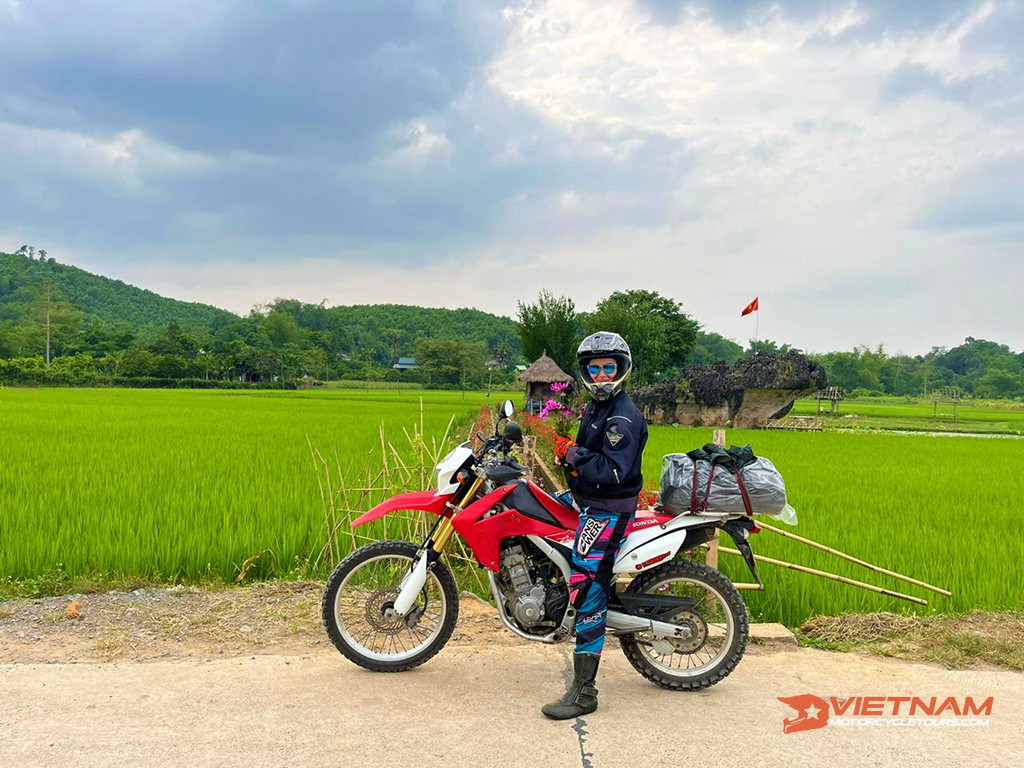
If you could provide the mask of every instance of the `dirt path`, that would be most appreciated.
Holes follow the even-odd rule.
[[[154,593],[82,599],[85,622],[64,620],[61,600],[0,605],[0,691],[0,765],[5,766],[343,766],[508,766],[593,768],[692,763],[708,766],[846,766],[1024,765],[1024,675],[1004,670],[950,671],[938,666],[780,646],[753,648],[730,678],[700,694],[662,691],[637,675],[612,643],[601,668],[601,710],[576,722],[554,723],[541,718],[537,708],[560,692],[568,666],[568,648],[524,644],[494,625],[488,608],[468,604],[453,643],[427,665],[408,673],[382,676],[356,668],[315,636],[315,589],[276,585],[254,598],[221,592],[219,608],[202,607],[202,596]],[[784,735],[781,721],[796,713],[776,698],[810,693],[819,696],[996,697],[988,727],[832,726]],[[240,620],[239,611],[250,619],[225,637],[225,625]],[[118,610],[132,615],[128,625],[113,622]],[[180,610],[192,600],[194,612]]]

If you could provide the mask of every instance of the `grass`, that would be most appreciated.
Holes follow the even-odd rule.
[[[826,650],[867,652],[880,655],[941,663],[951,668],[962,669],[977,667],[979,662],[1024,671],[1024,647],[1020,642],[1024,629],[1024,613],[1014,612],[998,613],[975,611],[967,614],[919,617],[886,613],[821,617],[807,622],[797,632],[801,644]]]
[[[918,607],[904,601],[765,564],[758,569],[767,590],[743,594],[755,620],[772,620],[796,627],[812,616],[850,612],[961,613],[973,610],[1024,610],[1024,563],[1019,556],[1020,467],[1024,465],[1024,441],[874,434],[803,433],[727,430],[729,444],[751,444],[756,454],[770,458],[785,478],[790,502],[798,511],[800,523],[793,532],[879,566],[952,591],[951,599],[870,571],[807,546],[765,531],[751,537],[754,552],[928,599],[929,607]],[[658,478],[662,454],[688,450],[712,441],[712,430],[652,426],[644,463],[645,478]],[[722,569],[736,581],[752,580],[740,558],[721,555]]]
[[[463,435],[481,404],[497,405],[505,394],[381,390],[279,391],[0,389],[0,596],[41,596],[181,582],[223,584],[239,578],[321,577],[354,542],[341,536],[325,561],[311,567],[325,543],[325,510],[320,493],[326,471],[364,476],[368,464],[380,463],[380,424],[398,452],[393,461],[410,459],[413,451],[402,431],[421,420],[424,436],[442,435],[453,416]],[[1024,441],[878,434],[799,433],[728,430],[729,443],[747,444],[774,462],[786,479],[789,498],[801,517],[795,532],[873,563],[953,591],[953,598],[941,597],[763,531],[752,538],[753,551],[927,598],[927,608],[768,565],[759,568],[767,591],[744,593],[754,619],[798,626],[816,615],[887,611],[920,618],[936,613],[1024,610],[1024,566],[1017,543]],[[645,477],[655,484],[663,454],[693,449],[712,440],[712,430],[652,426],[644,464]],[[751,580],[741,560],[723,554],[722,568],[733,580]],[[396,522],[374,525],[372,535],[397,536]],[[364,485],[374,485],[373,468]]]
[[[968,433],[1014,435],[1024,435],[1024,404],[1011,402],[991,403],[976,401],[964,401],[957,407],[957,421],[953,421],[952,403],[939,403],[937,415],[933,415],[934,403],[930,400],[914,401],[858,398],[840,401],[837,416],[824,415],[828,428],[850,430],[899,430],[950,433]],[[812,416],[817,414],[818,402],[812,398],[795,402],[791,415]]]
[[[381,441],[381,425],[400,451],[408,447],[401,430],[421,421],[425,434],[442,434],[452,418],[466,426],[482,403],[500,401],[500,394],[423,391],[277,391],[0,389],[0,542],[0,591],[7,594],[46,593],[96,584],[235,580],[243,566],[255,578],[303,574],[310,554],[322,543],[324,515],[310,446],[337,453],[340,465],[362,468]]]

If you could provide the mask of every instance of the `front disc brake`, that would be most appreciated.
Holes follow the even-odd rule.
[[[374,631],[378,633],[390,635],[396,634],[403,630],[405,625],[403,620],[395,615],[393,609],[395,600],[398,596],[398,590],[393,588],[377,590],[366,599],[365,610],[365,617],[367,622]]]

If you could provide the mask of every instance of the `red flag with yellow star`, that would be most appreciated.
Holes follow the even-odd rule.
[[[756,298],[748,304],[741,313],[741,317],[751,313],[759,309],[758,297],[754,297]]]

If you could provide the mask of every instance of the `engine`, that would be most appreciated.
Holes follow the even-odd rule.
[[[503,595],[506,611],[525,631],[540,634],[550,631],[560,625],[568,605],[568,587],[559,569],[546,557],[535,549],[528,541],[513,539],[503,545],[501,553],[501,569],[498,580]]]

